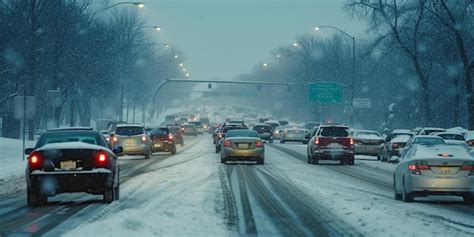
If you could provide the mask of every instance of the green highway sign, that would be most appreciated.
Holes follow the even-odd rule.
[[[335,83],[313,83],[309,85],[309,100],[313,102],[324,103],[342,103],[343,101],[343,87],[341,84]]]

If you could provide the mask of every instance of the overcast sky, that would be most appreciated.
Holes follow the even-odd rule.
[[[342,8],[344,0],[144,0],[146,6],[142,13],[149,21],[149,25],[161,25],[163,29],[158,39],[162,42],[176,45],[183,51],[186,58],[185,64],[194,79],[211,79],[215,78],[230,79],[239,74],[249,72],[256,63],[268,60],[270,56],[270,52],[273,48],[294,42],[296,36],[310,32],[317,25],[331,25],[339,27],[356,36],[363,36],[365,29],[364,24],[351,18],[345,14]],[[320,33],[326,35],[336,33],[328,29]]]

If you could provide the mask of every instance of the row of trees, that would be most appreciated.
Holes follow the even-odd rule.
[[[160,81],[166,78],[182,76],[175,55],[180,53],[176,49],[157,42],[154,29],[147,25],[136,6],[127,3],[113,5],[108,1],[68,0],[20,0],[14,1],[0,0],[0,56],[0,108],[2,119],[2,135],[10,137],[17,137],[19,133],[20,121],[14,117],[14,97],[25,94],[36,98],[36,116],[27,124],[30,131],[64,125],[90,126],[91,119],[104,118],[130,121],[135,120],[136,109],[142,111],[142,120],[146,119],[143,106],[149,101],[153,90]]]
[[[370,39],[357,39],[355,97],[368,98],[372,99],[372,108],[352,111],[350,99],[340,105],[320,105],[308,102],[306,90],[275,89],[267,92],[270,97],[277,90],[278,94],[291,99],[284,100],[285,106],[279,106],[274,112],[288,115],[287,108],[298,108],[291,113],[294,119],[307,120],[315,120],[331,118],[337,121],[349,122],[348,117],[355,115],[355,126],[375,129],[423,126],[467,126],[474,130],[474,102],[472,82],[474,66],[474,1],[470,0],[449,1],[445,0],[348,0],[344,9],[353,16],[367,21],[370,33]],[[252,73],[240,77],[248,79],[299,82],[303,83],[327,81],[336,82],[346,85],[346,96],[351,94],[351,43],[344,35],[336,33],[332,38],[322,38],[315,34],[299,36],[295,45],[278,48],[272,51],[273,59],[265,68],[261,63],[257,65]],[[265,103],[265,107],[273,103],[270,100]]]

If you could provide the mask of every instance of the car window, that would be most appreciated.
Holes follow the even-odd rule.
[[[226,137],[253,137],[257,138],[259,137],[256,131],[248,130],[230,130],[226,135]]]
[[[117,127],[115,134],[123,136],[132,136],[139,135],[143,134],[144,129],[141,127]]]
[[[465,139],[462,135],[456,134],[439,134],[437,135],[443,138],[443,139],[450,140],[454,140],[465,141]]]
[[[259,133],[269,133],[271,132],[271,128],[268,126],[264,126],[258,125],[254,127],[253,130],[257,131]]]
[[[58,133],[48,133],[43,135],[38,141],[35,148],[39,148],[45,145],[50,144],[56,143],[75,142],[80,142],[107,147],[106,142],[104,142],[103,137],[98,133],[91,133],[71,132],[62,132]]]
[[[443,144],[446,142],[443,139],[439,138],[434,138],[418,137],[420,138],[415,138],[413,142],[414,144],[427,145],[436,145]]]
[[[323,127],[321,128],[320,129],[320,133],[318,133],[322,136],[335,137],[346,137],[350,136],[350,134],[347,128],[339,127]]]

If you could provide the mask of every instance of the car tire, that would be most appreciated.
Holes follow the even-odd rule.
[[[27,202],[28,206],[33,207],[38,207],[47,204],[47,197],[46,195],[42,195],[38,193],[32,191],[28,189],[27,192]]]
[[[355,165],[355,158],[352,158],[348,160],[348,164],[351,165]]]
[[[114,195],[115,193],[114,197],[114,200],[119,200],[120,198],[120,184],[118,184],[116,188],[115,186]]]
[[[226,164],[226,159],[225,159],[221,157],[221,162],[222,164]]]
[[[396,185],[395,177],[393,177],[393,183],[394,199],[397,200],[402,200],[402,194],[397,192]]]
[[[472,194],[465,194],[463,195],[463,199],[466,204],[474,205],[474,193],[470,193]]]
[[[110,203],[114,201],[115,199],[115,188],[111,187],[113,188],[111,188],[103,193],[103,202],[106,203]]]
[[[177,153],[176,146],[174,146],[171,151],[171,154],[174,155]]]
[[[405,181],[403,181],[402,192],[402,200],[405,202],[413,202],[414,200],[414,195],[410,194],[412,193],[407,193],[406,190],[405,185]]]
[[[264,159],[258,159],[257,161],[257,165],[264,165]]]
[[[285,143],[285,140],[280,140],[280,143],[283,144]]]
[[[273,143],[273,139],[272,139],[268,141],[270,142],[268,143]]]

